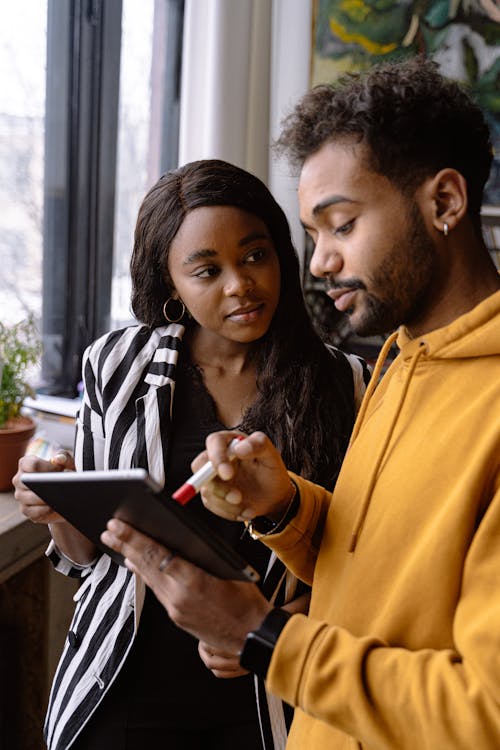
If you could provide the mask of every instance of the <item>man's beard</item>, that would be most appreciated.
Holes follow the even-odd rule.
[[[402,324],[409,325],[419,319],[427,310],[429,296],[437,265],[436,251],[417,206],[413,203],[410,208],[408,220],[408,231],[400,244],[405,244],[405,254],[394,244],[379,267],[370,275],[369,286],[374,292],[368,291],[366,284],[358,280],[347,282],[346,287],[362,289],[363,308],[358,318],[350,319],[352,330],[362,336],[367,336],[388,333]]]

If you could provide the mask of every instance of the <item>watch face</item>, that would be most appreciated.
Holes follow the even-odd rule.
[[[256,674],[262,678],[266,677],[274,648],[274,644],[261,637],[257,632],[250,632],[247,636],[244,646],[240,656],[240,663],[242,667]]]

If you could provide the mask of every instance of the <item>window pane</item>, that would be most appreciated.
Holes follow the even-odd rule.
[[[131,321],[129,264],[133,243],[133,234],[139,205],[147,190],[160,174],[153,168],[151,173],[148,160],[150,149],[151,101],[151,69],[153,41],[154,0],[145,0],[139,4],[134,0],[124,0],[123,4],[118,147],[115,222],[114,257],[111,318],[113,328]]]
[[[4,322],[15,322],[32,312],[39,320],[41,309],[43,224],[43,182],[47,1],[17,0],[15,3],[2,3],[0,11],[0,77],[1,81],[0,114],[0,319]]]
[[[123,0],[120,93],[114,253],[111,318],[113,327],[131,322],[129,263],[133,245],[133,234],[139,206],[146,192],[166,170],[177,166],[180,69],[184,4],[183,0],[145,0],[141,3],[131,0]]]

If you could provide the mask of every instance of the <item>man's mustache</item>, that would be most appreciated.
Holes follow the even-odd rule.
[[[367,289],[362,281],[356,279],[337,281],[331,277],[327,277],[325,280],[326,291],[339,289],[346,290]]]

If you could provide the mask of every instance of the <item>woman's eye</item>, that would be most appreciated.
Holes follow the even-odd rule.
[[[251,251],[246,257],[246,261],[249,262],[254,263],[260,261],[265,256],[266,252],[264,249],[258,249]]]
[[[218,272],[218,268],[214,266],[208,266],[210,267],[205,267],[195,272],[194,276],[198,278],[209,278],[215,276]]]

